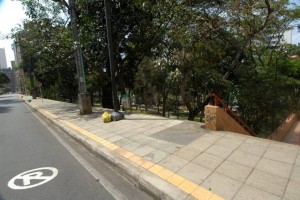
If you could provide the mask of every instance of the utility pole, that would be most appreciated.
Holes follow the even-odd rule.
[[[77,19],[75,5],[75,0],[69,0],[71,23],[72,30],[73,40],[75,44],[75,58],[77,71],[78,81],[78,100],[80,112],[80,114],[88,114],[92,112],[91,98],[86,89],[86,84],[84,68],[83,60],[82,56],[80,40],[78,35]]]
[[[111,79],[112,85],[112,93],[114,109],[114,112],[111,114],[112,116],[113,121],[117,121],[123,119],[125,114],[118,112],[118,105],[119,107],[118,100],[116,87],[115,74],[115,65],[113,52],[112,43],[111,23],[111,11],[110,4],[109,0],[104,0],[105,11],[106,21],[107,36],[108,48],[110,64]]]
[[[36,92],[34,82],[34,70],[32,69],[33,67],[32,56],[30,56],[29,72],[30,82],[31,90],[30,94],[31,94],[33,99],[36,99]]]

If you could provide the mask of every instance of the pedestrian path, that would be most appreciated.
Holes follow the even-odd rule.
[[[291,144],[296,144],[300,145],[300,121],[298,121],[291,129],[287,135],[283,140],[283,142]]]
[[[154,194],[160,199],[190,200],[194,199],[217,200],[223,199],[246,200],[251,199],[260,200],[300,200],[300,157],[299,146],[247,136],[229,132],[215,132],[204,129],[204,124],[196,122],[184,121],[140,114],[126,114],[124,120],[107,123],[102,122],[101,116],[105,109],[93,108],[93,114],[80,116],[77,105],[44,99],[36,99],[26,103],[41,113],[63,129],[87,148],[105,159],[136,183],[140,187]]]

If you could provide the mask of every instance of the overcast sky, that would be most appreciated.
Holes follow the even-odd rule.
[[[22,20],[26,17],[22,8],[22,6],[20,2],[16,0],[0,0],[0,36],[3,34],[9,34],[12,28],[13,29],[17,24],[21,24]],[[12,40],[1,40],[1,37],[0,40],[0,48],[5,48],[7,61],[8,63],[8,67],[12,67],[10,61],[14,60],[14,56],[13,52],[11,48]],[[292,39],[293,43],[296,44],[300,41],[300,34],[297,30],[293,30],[293,34]],[[292,0],[292,2],[294,2],[300,5],[300,0]]]
[[[22,6],[20,2],[19,1],[5,0],[0,0],[0,36],[2,35],[9,34],[12,28],[13,29],[17,24],[21,24],[21,20],[25,18],[25,15],[23,9],[22,11]],[[0,40],[0,48],[5,48],[6,55],[6,59],[8,63],[8,67],[12,67],[10,61],[14,60],[14,56],[13,52],[11,48],[12,40],[1,40],[1,37]]]

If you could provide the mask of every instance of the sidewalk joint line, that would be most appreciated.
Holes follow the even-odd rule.
[[[164,180],[180,189],[189,195],[190,195],[197,199],[216,200],[222,200],[224,199],[200,186],[169,170],[160,165],[156,164],[137,155],[120,147],[109,141],[86,130],[66,120],[61,119],[60,117],[46,110],[36,106],[35,109],[44,115],[59,121],[63,124],[92,140],[112,151],[118,154],[124,158],[143,168],[157,176],[163,180]]]

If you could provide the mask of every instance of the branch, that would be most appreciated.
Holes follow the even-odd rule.
[[[247,39],[246,39],[241,47],[237,53],[234,60],[233,61],[229,67],[228,70],[223,77],[223,79],[227,80],[232,71],[234,70],[238,62],[238,61],[244,50],[249,43],[254,37],[256,35],[263,30],[267,25],[271,16],[274,11],[274,10],[270,5],[269,0],[265,0],[265,3],[267,7],[268,12],[265,20],[261,27],[258,27],[260,28],[254,30],[253,32],[249,34]]]
[[[65,6],[69,11],[70,9],[69,4],[64,0],[51,0],[58,3],[59,3],[63,6]]]

